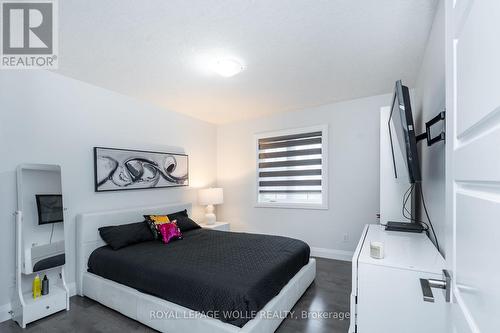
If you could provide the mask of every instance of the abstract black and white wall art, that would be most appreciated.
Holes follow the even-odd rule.
[[[95,192],[137,189],[154,188],[160,188],[180,186],[188,186],[189,180],[188,155],[181,154],[121,149],[97,147],[94,147]]]

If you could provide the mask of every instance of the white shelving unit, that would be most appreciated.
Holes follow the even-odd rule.
[[[18,209],[15,213],[16,237],[16,291],[12,303],[12,317],[23,329],[29,323],[65,309],[69,311],[69,291],[65,279],[65,266],[52,267],[33,273],[33,252],[37,253],[43,250],[41,255],[53,253],[52,248],[48,253],[44,247],[55,248],[57,253],[64,251],[64,235],[62,240],[50,242],[50,246],[37,244],[31,241],[40,235],[32,235],[33,230],[33,206],[23,203],[27,197],[33,197],[31,192],[36,191],[40,192],[44,181],[39,184],[25,184],[26,179],[32,180],[38,171],[42,179],[47,179],[46,175],[53,173],[60,173],[60,167],[56,165],[32,164],[22,164],[17,169],[17,183]],[[45,274],[49,280],[49,294],[34,299],[32,293],[32,282],[38,272],[41,280]],[[31,220],[24,217],[24,211],[29,211]],[[60,192],[63,186],[56,183]],[[48,191],[54,190],[49,187]]]
[[[24,305],[22,310],[23,314],[22,318],[24,321],[24,326],[20,325],[24,328],[26,324],[42,318],[65,309],[69,309],[67,302],[67,290],[61,285],[54,285],[50,287],[50,292],[48,295],[44,295],[39,298],[33,299],[31,291],[28,291],[23,294]]]

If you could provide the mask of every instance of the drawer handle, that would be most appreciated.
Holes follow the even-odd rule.
[[[451,301],[451,278],[449,273],[447,270],[443,270],[444,280],[428,279],[420,279],[420,282],[423,296],[423,300],[427,302],[434,302],[434,298],[433,293],[431,288],[435,288],[444,289],[446,294],[445,298],[447,303]]]
[[[49,309],[51,307],[48,305],[47,304],[46,309]]]

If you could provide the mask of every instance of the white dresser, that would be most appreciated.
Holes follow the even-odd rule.
[[[352,265],[351,323],[349,333],[373,333],[377,332],[392,333],[401,333],[444,332],[445,308],[440,304],[444,304],[444,290],[432,289],[436,302],[424,302],[420,279],[443,279],[442,271],[445,267],[444,259],[424,233],[420,234],[390,231],[385,231],[382,225],[366,225],[353,257]],[[382,242],[384,246],[385,257],[381,259],[375,259],[370,256],[370,242]]]

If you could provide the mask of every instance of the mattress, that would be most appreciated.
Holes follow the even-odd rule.
[[[175,241],[166,245],[158,241],[143,242],[114,251],[108,246],[98,248],[89,256],[88,268],[89,272],[174,303],[199,312],[239,327],[255,317],[258,313],[288,282],[299,270],[309,262],[310,250],[308,245],[302,241],[285,237],[220,231],[203,229],[196,229],[184,233],[184,239]]]

